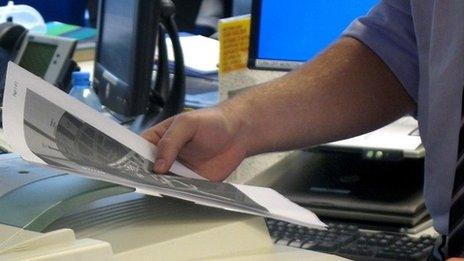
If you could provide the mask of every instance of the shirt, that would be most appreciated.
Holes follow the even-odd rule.
[[[417,116],[421,138],[426,151],[424,181],[424,197],[426,205],[434,221],[434,226],[437,231],[446,235],[448,231],[448,223],[452,189],[457,158],[457,153],[459,130],[461,122],[461,108],[464,79],[464,0],[383,0],[370,10],[368,14],[357,19],[344,31],[344,35],[353,37],[361,41],[371,49],[386,63],[402,84],[409,94],[417,103]]]

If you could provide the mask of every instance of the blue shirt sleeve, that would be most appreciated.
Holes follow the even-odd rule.
[[[351,24],[343,33],[344,36],[349,36],[358,39],[375,52],[387,65],[396,76],[408,93],[417,103],[418,99],[419,72],[418,63],[418,53],[415,34],[414,25],[411,13],[410,1],[402,0],[383,0],[372,9],[369,12],[366,16],[360,17],[351,23]]]

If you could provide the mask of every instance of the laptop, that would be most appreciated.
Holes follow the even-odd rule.
[[[345,153],[329,152],[311,162],[311,168],[303,175],[299,175],[299,180],[293,181],[284,187],[280,187],[279,191],[291,200],[298,204],[309,208],[321,217],[382,224],[404,227],[414,227],[429,217],[422,196],[423,172],[423,159],[410,159],[406,158],[396,161],[378,161],[366,159],[355,153]]]

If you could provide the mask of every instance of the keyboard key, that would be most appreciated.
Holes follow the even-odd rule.
[[[304,243],[303,241],[299,239],[296,239],[288,243],[288,246],[294,247],[301,248],[302,244]]]
[[[387,246],[389,243],[389,241],[385,239],[382,239],[377,243],[382,246]]]
[[[349,225],[347,228],[348,230],[357,231],[358,229],[358,227],[353,225]]]
[[[339,244],[335,243],[337,242],[322,241],[311,248],[312,250],[321,251],[336,251],[338,248]]]
[[[397,256],[399,260],[404,260],[409,256],[407,254],[403,253],[399,253]]]
[[[359,248],[355,247],[344,247],[346,248],[342,248],[338,251],[341,253],[352,254],[357,254],[359,252]]]
[[[434,241],[431,239],[426,239],[422,241],[424,244],[429,245],[434,244]]]
[[[350,241],[356,236],[354,235],[340,235],[336,237],[335,240],[336,241],[342,243]]]
[[[273,242],[281,245],[288,245],[289,242],[291,242],[287,239],[277,238],[279,239],[277,239]]]
[[[279,231],[285,231],[286,227],[282,226],[276,226],[276,228],[275,229]]]
[[[316,231],[313,229],[310,230],[306,233],[309,234],[311,235],[316,234]]]
[[[301,245],[301,248],[305,249],[309,249],[315,245],[316,243],[313,241],[308,241],[304,243]]]
[[[292,236],[285,235],[281,237],[276,240],[275,243],[278,243],[284,245],[288,245],[288,243],[294,239]]]
[[[409,260],[421,260],[430,254],[426,253],[427,252],[417,252],[419,253],[410,254],[408,257]]]
[[[403,236],[403,238],[402,236],[400,240],[404,243],[410,242],[411,241],[409,237],[405,236]]]
[[[383,250],[379,251],[376,255],[376,257],[384,258],[388,258],[395,259],[397,257],[397,253],[393,252],[391,252],[381,251]]]
[[[300,237],[308,241],[312,241],[316,239],[316,236],[314,235],[310,235],[307,234],[303,235]]]
[[[390,240],[394,239],[394,236],[389,234],[386,234],[385,237],[385,239]]]
[[[363,256],[372,256],[374,253],[374,251],[369,249],[361,249],[360,252]]]
[[[307,232],[307,229],[302,228],[298,228],[297,232],[301,234],[303,234]]]

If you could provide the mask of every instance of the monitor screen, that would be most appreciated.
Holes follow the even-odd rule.
[[[49,44],[30,41],[27,45],[21,58],[19,65],[29,71],[42,78],[44,77],[57,49],[56,45]]]
[[[93,83],[102,104],[111,111],[125,116],[135,116],[146,113],[150,104],[150,90],[152,81],[153,64],[156,42],[156,36],[159,26],[160,1],[146,0],[99,0],[98,35],[97,40]]]
[[[292,0],[281,1],[277,0],[254,0],[252,15],[252,31],[250,46],[250,60],[249,65],[254,68],[271,69],[291,69],[312,58],[337,39],[346,27],[356,18],[365,14],[379,1],[377,0],[312,0],[308,1]]]
[[[114,74],[121,80],[127,83],[130,81],[130,71],[127,67],[132,63],[132,59],[130,50],[133,48],[134,36],[134,25],[136,22],[137,17],[135,4],[127,4],[125,0],[113,0],[109,1],[105,1],[105,11],[102,16],[100,42],[99,48],[100,60],[105,62],[105,68]]]

